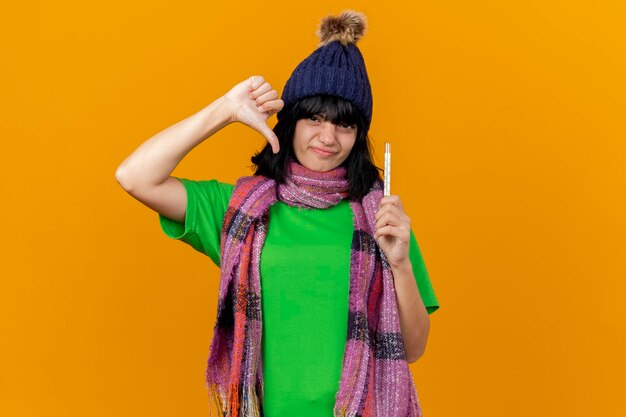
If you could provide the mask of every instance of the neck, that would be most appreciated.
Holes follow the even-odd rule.
[[[286,180],[285,184],[279,184],[278,189],[278,199],[289,205],[311,208],[327,208],[335,205],[349,196],[349,183],[347,179],[347,170],[340,166],[326,172],[314,171],[302,165],[292,159],[289,163]]]

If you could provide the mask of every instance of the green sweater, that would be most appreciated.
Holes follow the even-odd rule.
[[[346,199],[329,209],[301,209],[277,202],[270,207],[268,230],[260,261],[263,324],[262,333],[262,353],[264,377],[264,397],[263,404],[265,417],[299,416],[304,417],[331,417],[340,378],[347,332],[350,252],[353,229],[352,211]],[[220,241],[222,222],[234,186],[213,180],[197,181],[179,177],[187,192],[187,209],[184,225],[159,214],[160,225],[167,236],[184,242],[211,258],[216,265],[220,265]],[[409,254],[419,291],[429,314],[438,309],[439,305],[431,284],[415,237],[412,232]]]

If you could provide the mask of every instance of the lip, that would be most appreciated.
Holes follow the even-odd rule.
[[[336,153],[337,152],[326,151],[322,149],[314,147],[311,148],[311,149],[320,156],[323,157],[330,157],[335,155]]]

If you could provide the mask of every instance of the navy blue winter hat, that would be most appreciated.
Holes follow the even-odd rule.
[[[363,57],[356,43],[365,33],[367,25],[366,17],[361,13],[350,10],[346,10],[337,16],[328,16],[323,18],[317,33],[321,41],[317,49],[297,66],[286,83],[281,96],[285,107],[276,115],[279,120],[285,113],[285,109],[300,99],[314,95],[323,94],[335,96],[345,99],[355,105],[365,120],[365,131],[369,131],[372,115],[372,97],[371,88]]]

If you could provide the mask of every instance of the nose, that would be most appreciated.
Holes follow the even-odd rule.
[[[328,146],[332,144],[336,139],[336,127],[332,122],[324,121],[321,125],[319,136],[320,140],[324,145]]]

